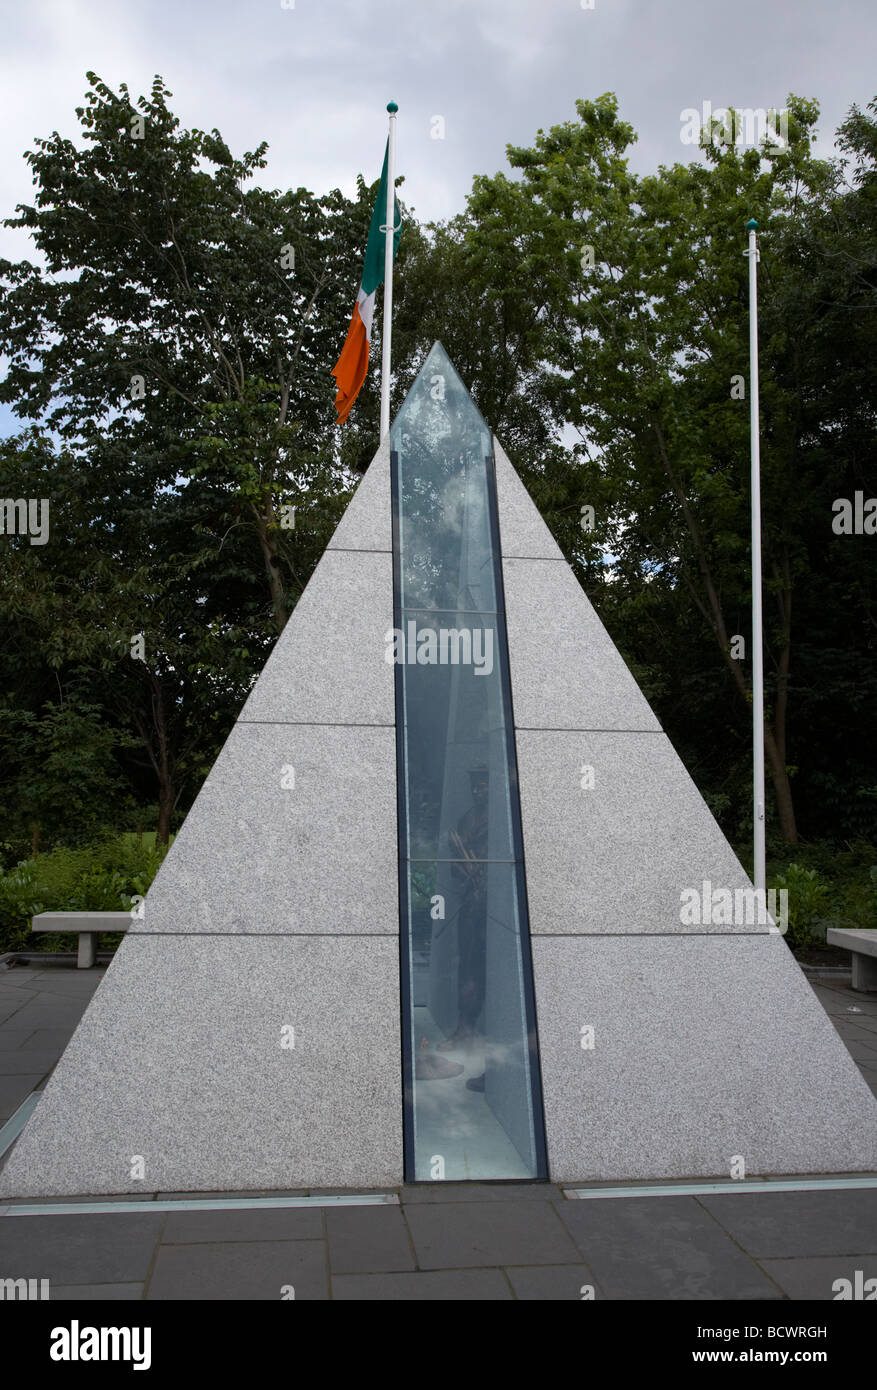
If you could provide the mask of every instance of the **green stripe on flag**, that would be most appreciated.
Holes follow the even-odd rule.
[[[365,295],[372,294],[383,281],[385,256],[385,233],[380,230],[386,220],[388,141],[385,153],[380,184],[371,220],[362,277],[362,288]],[[397,229],[394,234],[393,257],[396,256],[400,234],[400,212],[398,202],[394,194],[394,227]]]

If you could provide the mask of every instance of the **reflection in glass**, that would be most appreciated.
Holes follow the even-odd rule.
[[[503,604],[491,436],[440,344],[435,344],[390,431],[394,507],[395,635],[403,936],[407,1178],[411,1180],[529,1178],[545,1176],[546,1170]]]
[[[496,589],[484,460],[492,451],[491,436],[442,348],[435,346],[391,429],[391,446],[403,462],[397,475],[400,535],[399,573],[401,606],[405,608],[496,611]]]
[[[419,655],[426,655],[423,634],[434,635],[436,652],[441,655],[441,631],[457,633],[457,643],[448,642],[449,655],[470,656],[470,661],[440,663],[406,661],[400,664],[406,737],[404,767],[408,828],[407,854],[413,858],[456,858],[448,837],[461,813],[471,804],[471,776],[478,768],[490,773],[486,796],[485,850],[481,858],[514,859],[503,696],[498,653],[497,614],[415,612],[403,609],[402,629],[420,634]],[[409,642],[405,657],[411,656],[412,646]]]

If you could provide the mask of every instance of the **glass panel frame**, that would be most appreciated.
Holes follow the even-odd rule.
[[[399,633],[412,618],[422,627],[462,627],[461,616],[482,617],[494,630],[500,720],[490,726],[490,764],[504,785],[502,798],[490,785],[490,801],[504,802],[511,837],[481,836],[477,858],[470,860],[464,843],[455,867],[480,865],[494,903],[506,900],[506,908],[488,914],[483,932],[470,933],[470,945],[453,957],[440,984],[446,991],[455,970],[461,1000],[467,975],[506,976],[506,991],[490,1001],[483,989],[485,1022],[490,1015],[496,1034],[485,1041],[485,1071],[470,1090],[482,1089],[498,1128],[505,1129],[509,1158],[498,1162],[500,1171],[465,1171],[465,1161],[450,1155],[450,1172],[440,1151],[418,1154],[418,1128],[423,1143],[432,1148],[432,1136],[418,1109],[418,1086],[448,1087],[440,1058],[456,1059],[463,1054],[440,1052],[429,1038],[416,1036],[423,1009],[426,928],[424,891],[432,900],[454,868],[452,827],[473,826],[481,759],[454,767],[455,789],[448,793],[449,773],[446,768],[438,834],[412,843],[412,795],[407,740],[418,721],[413,711],[417,671],[406,681],[407,663],[396,662],[397,755],[405,1182],[453,1180],[496,1181],[547,1181],[548,1172],[513,721],[492,436],[439,344],[435,344],[390,432],[393,544],[394,626]],[[481,484],[486,499],[487,549],[492,576],[483,582],[476,599],[491,606],[450,609],[439,603],[425,605],[422,581],[414,596],[403,575],[405,518],[406,481],[399,446],[405,438],[399,424],[416,389],[425,392],[428,372],[441,373],[467,414],[479,422]],[[451,588],[438,565],[432,597],[446,600]],[[477,572],[484,576],[484,546],[480,543],[464,554],[461,567],[474,552]],[[468,770],[473,778],[469,812],[460,810],[466,799],[464,775]],[[422,535],[417,538],[420,580],[426,572]],[[455,1003],[445,998],[443,1018],[446,1032]],[[512,950],[502,934],[511,930],[516,939]],[[526,1159],[522,1168],[511,1149]],[[471,457],[464,465],[472,479]]]

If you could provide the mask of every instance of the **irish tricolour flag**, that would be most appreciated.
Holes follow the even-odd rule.
[[[332,372],[338,386],[335,403],[339,424],[345,421],[366,377],[377,286],[383,282],[385,261],[385,234],[382,228],[386,222],[386,211],[389,141],[388,141],[378,193],[371,220],[361,284],[342,352]],[[400,232],[400,219],[398,201],[394,198],[394,228],[393,257],[397,251]]]

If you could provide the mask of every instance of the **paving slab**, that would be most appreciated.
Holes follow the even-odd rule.
[[[93,981],[86,979],[82,985],[76,986],[67,983],[55,982],[50,979],[40,984],[36,998],[45,1006],[53,1005],[57,1002],[61,1008],[70,1008],[80,1005],[84,1009],[98,986]],[[91,972],[83,969],[82,974],[86,976]]]
[[[877,1000],[866,993],[837,985],[817,985],[816,989],[827,1011],[832,1014],[837,1014],[843,1017],[849,1017],[850,1021],[860,1022],[865,1019],[877,1019]]]
[[[135,1213],[20,1217],[7,1217],[0,1219],[0,1268],[17,1277],[48,1278],[59,1285],[139,1282],[146,1278],[155,1245],[160,1237],[166,1219],[164,1213],[144,1214]]]
[[[877,1255],[799,1258],[760,1261],[762,1269],[791,1299],[832,1301],[837,1299],[841,1289],[833,1287],[836,1281],[843,1279],[849,1280],[854,1297],[857,1284],[857,1270],[861,1281],[871,1279],[877,1280]]]
[[[32,1028],[26,1027],[14,1030],[26,1034],[25,1040],[20,1045],[24,1050],[54,1051],[59,1055],[63,1052],[69,1042],[75,1028],[75,1024],[65,1027]],[[4,1026],[0,1035],[4,1045],[13,1045],[7,1043],[8,1031]]]
[[[508,1202],[441,1204],[423,1203],[406,1208],[405,1215],[413,1240],[420,1268],[473,1268],[540,1264],[581,1263],[581,1255],[569,1233],[559,1218],[554,1204],[528,1200],[519,1205]]]
[[[100,966],[83,969],[77,967],[54,966],[37,970],[28,983],[41,992],[48,992],[52,994],[76,996],[90,995],[99,984],[105,973],[106,967]]]
[[[61,1000],[56,1004],[49,1001],[47,995],[41,995],[35,1000],[22,1004],[13,1015],[16,1027],[28,1026],[35,1030],[46,1028],[64,1028],[69,1025],[68,1031],[72,1033],[82,1016],[89,1001],[75,1001]]]
[[[35,998],[38,992],[35,988],[25,989],[16,985],[1,983],[0,988],[0,1008],[19,1005],[30,999]]]
[[[568,1265],[520,1267],[506,1268],[505,1273],[518,1300],[558,1301],[578,1301],[604,1299],[605,1295],[588,1265]]]
[[[840,1022],[840,1028],[844,1036],[846,1031],[850,1026],[860,1031],[864,1035],[869,1034],[873,1036],[877,1035],[877,1016],[864,1015],[853,1019],[855,1020],[851,1024],[849,1020]],[[837,1027],[839,1023],[839,1016],[835,1014],[829,1014]]]
[[[159,1248],[146,1294],[147,1300],[278,1301],[284,1299],[284,1289],[293,1288],[296,1300],[329,1298],[325,1246],[323,1241],[234,1241],[165,1246]]]
[[[15,1017],[19,1012],[22,1007],[24,1001],[8,999],[4,1001],[0,1001],[0,1024]]]
[[[325,1214],[330,1266],[333,1274],[375,1273],[413,1270],[415,1266],[414,1256],[401,1209],[393,1206],[388,1207],[327,1209]]]
[[[51,962],[47,959],[45,963],[37,966],[24,963],[14,958],[11,964],[7,966],[5,972],[0,975],[0,991],[12,988],[30,987],[37,976],[52,969],[59,970],[65,967],[56,962]]]
[[[623,1198],[565,1202],[559,1213],[607,1297],[622,1300],[756,1300],[780,1298],[780,1294],[771,1281],[692,1197],[664,1197],[656,1198]],[[746,1199],[733,1196],[725,1199],[732,1203]]]
[[[805,1256],[842,1255],[862,1249],[863,1242],[877,1252],[877,1189],[770,1194],[767,1198],[760,1193],[707,1197],[698,1199],[728,1233],[756,1259]]]
[[[8,1119],[18,1108],[25,1099],[39,1086],[45,1075],[44,1071],[32,1071],[16,1075],[0,1076],[0,1119]]]
[[[431,1183],[404,1185],[400,1190],[401,1201],[405,1204],[452,1202],[497,1202],[531,1200],[557,1201],[562,1195],[561,1190],[552,1183],[497,1183],[435,1182]]]
[[[324,1239],[322,1212],[319,1208],[281,1209],[250,1209],[198,1212],[186,1211],[169,1214],[162,1241],[163,1245],[209,1242],[260,1241],[311,1239]]]
[[[877,1020],[875,1020],[874,1026],[870,1028],[862,1026],[858,1023],[845,1023],[838,1029],[847,1047],[852,1043],[858,1043],[877,1052]],[[839,1021],[834,1017],[835,1027]]]
[[[306,1195],[319,1199],[333,1197],[357,1198],[364,1195],[398,1195],[398,1188],[396,1184],[389,1183],[380,1187],[364,1187],[353,1190],[349,1187],[313,1187],[305,1189],[286,1190],[278,1189],[274,1190],[268,1195],[281,1196],[287,1195],[291,1196]]]
[[[8,1040],[0,1033],[0,1077],[7,1077],[16,1075],[40,1073],[45,1076],[58,1061],[59,1054],[57,1050],[41,1051],[34,1049],[20,1049],[8,1050],[2,1045]]]
[[[7,1049],[16,1049],[29,1044],[29,1040],[34,1037],[35,1030],[26,1026],[22,1027],[17,1027],[10,1024],[0,1024],[0,1046]]]
[[[507,1301],[512,1300],[512,1293],[502,1271],[494,1269],[431,1271],[333,1276],[332,1285],[333,1300],[346,1301]]]

